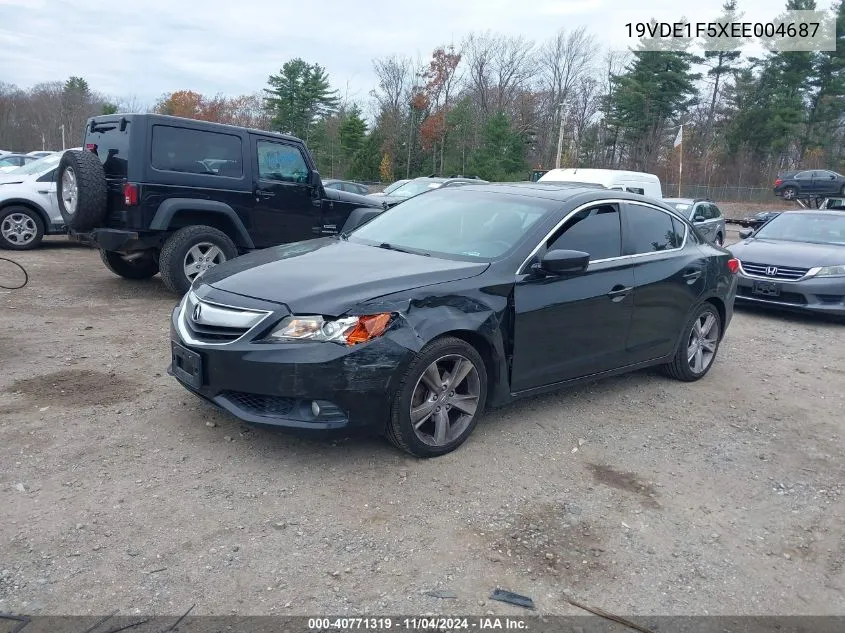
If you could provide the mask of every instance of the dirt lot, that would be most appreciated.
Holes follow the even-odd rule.
[[[168,315],[175,302],[157,279],[137,284],[111,276],[93,251],[55,239],[39,251],[13,255],[32,275],[27,288],[0,295],[0,610],[43,614],[136,613],[177,614],[196,602],[195,614],[520,613],[520,609],[487,599],[496,586],[532,596],[541,612],[577,614],[564,595],[622,614],[845,614],[845,362],[844,325],[807,318],[743,311],[736,314],[713,371],[702,381],[688,386],[647,371],[527,401],[488,415],[463,449],[439,459],[420,462],[398,453],[380,439],[314,441],[244,425],[189,395],[164,372],[169,359]],[[423,593],[435,589],[455,591],[457,599],[442,600]]]

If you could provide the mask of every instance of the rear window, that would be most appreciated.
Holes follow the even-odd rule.
[[[241,137],[235,135],[160,125],[154,125],[152,132],[152,166],[157,170],[238,178],[243,175],[242,147]]]
[[[123,132],[120,128],[120,121],[96,122],[93,132],[88,126],[85,138],[85,148],[96,153],[102,163],[107,176],[112,177],[126,177],[129,154],[129,141],[132,122],[126,121]]]

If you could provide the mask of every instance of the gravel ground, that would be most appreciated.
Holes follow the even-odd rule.
[[[157,279],[134,283],[111,276],[93,251],[54,238],[37,251],[10,255],[28,268],[32,279],[26,289],[0,293],[0,508],[0,610],[36,614],[150,613],[177,614],[196,602],[195,614],[521,613],[520,608],[488,600],[491,589],[500,587],[531,596],[542,613],[578,613],[565,596],[620,614],[845,614],[845,471],[843,458],[845,361],[842,325],[816,319],[738,310],[711,374],[696,384],[683,384],[646,371],[528,400],[487,415],[463,449],[439,459],[418,461],[398,453],[379,438],[318,441],[245,425],[188,394],[164,371],[169,360],[168,315],[175,302]],[[424,591],[454,591],[456,599],[433,598]]]

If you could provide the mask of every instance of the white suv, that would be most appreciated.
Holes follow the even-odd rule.
[[[64,222],[59,211],[56,189],[56,171],[63,152],[57,152],[18,168],[11,172],[0,174],[0,248],[23,250],[34,248],[40,243],[44,235],[61,234],[66,232]]]

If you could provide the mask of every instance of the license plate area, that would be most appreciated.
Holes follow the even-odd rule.
[[[756,295],[768,297],[776,297],[780,296],[780,287],[777,283],[766,281],[754,281],[752,287],[752,293]]]
[[[195,389],[200,389],[203,382],[202,357],[198,354],[174,342],[172,344],[172,370],[175,377]]]

